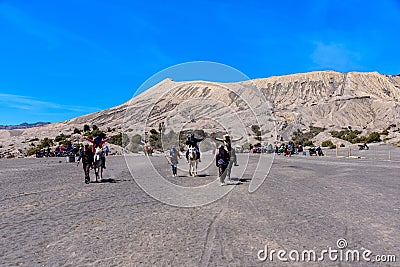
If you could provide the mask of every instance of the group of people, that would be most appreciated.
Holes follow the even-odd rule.
[[[44,148],[36,152],[35,155],[37,158],[46,157],[59,157],[74,156],[78,154],[79,152],[79,147],[75,145],[70,145],[66,146],[60,145],[54,149],[54,152],[51,147]]]
[[[232,142],[238,141],[242,139],[242,138],[232,140],[229,135],[224,135],[223,138],[215,138],[215,140],[224,143],[219,146],[216,157],[216,165],[218,169],[218,176],[222,187],[225,183],[225,179],[228,178],[230,181],[230,177],[232,166],[238,166],[237,159],[235,151],[232,147]],[[175,145],[173,145],[169,153],[169,161],[171,165],[172,169],[173,177],[177,176],[177,168],[178,160],[180,156],[179,152]],[[198,144],[205,139],[203,138],[196,138],[193,132],[187,139],[186,144],[188,147],[192,147],[195,149],[197,156],[196,158],[201,162],[200,152]],[[186,153],[186,158],[189,163],[189,149]]]
[[[77,164],[78,166],[80,162],[82,159],[82,163],[85,177],[85,182],[86,184],[90,183],[90,169],[94,167],[95,159],[95,154],[99,154],[101,161],[101,168],[106,169],[106,165],[105,164],[106,160],[106,156],[108,156],[109,150],[108,146],[106,146],[104,150],[103,145],[109,138],[102,139],[101,137],[97,136],[97,137],[92,140],[92,139],[85,137],[86,140],[92,143],[92,149],[90,149],[89,144],[90,143],[86,142],[81,150],[77,160]]]
[[[93,144],[91,150],[88,142],[85,143],[83,148],[80,151],[77,161],[78,166],[81,160],[82,162],[85,178],[85,183],[90,183],[90,171],[94,166],[95,158],[95,154],[101,154],[101,168],[106,169],[105,163],[109,150],[107,145],[103,150],[103,145],[109,138],[102,139],[101,137],[97,136],[96,138],[92,139],[85,137],[86,140]],[[224,135],[223,138],[215,138],[215,140],[224,143],[219,146],[216,157],[216,165],[218,169],[218,176],[222,187],[225,183],[225,179],[230,180],[232,166],[238,166],[236,154],[232,146],[232,142],[238,141],[241,139],[232,140],[229,135]],[[177,169],[178,161],[181,157],[177,147],[173,145],[169,153],[169,161],[171,165],[173,176],[177,176]],[[201,162],[200,151],[198,144],[205,139],[203,138],[196,138],[193,133],[187,138],[186,145],[195,149],[197,155],[197,159]],[[189,156],[187,151],[186,156],[187,161],[189,162]]]
[[[275,147],[275,153],[279,155],[282,154],[285,156],[290,156],[294,154],[298,154],[303,152],[304,150],[302,145],[301,144],[297,145],[292,144],[294,143],[290,143],[286,144],[284,143],[278,146],[277,144]]]

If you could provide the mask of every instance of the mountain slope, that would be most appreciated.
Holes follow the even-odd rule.
[[[86,115],[62,122],[28,129],[8,131],[4,130],[0,131],[0,154],[13,153],[18,156],[24,154],[30,145],[21,142],[34,138],[54,137],[60,133],[71,134],[74,128],[82,129],[84,124],[97,125],[102,129],[115,128],[116,132],[143,133],[144,129],[158,128],[159,122],[165,122],[166,126],[176,131],[187,129],[203,129],[210,132],[226,128],[235,135],[247,136],[252,134],[250,125],[261,124],[263,130],[267,132],[273,128],[273,122],[276,122],[278,134],[289,139],[293,131],[300,129],[307,130],[310,125],[327,128],[327,131],[349,126],[367,133],[383,130],[394,124],[400,128],[400,76],[383,75],[376,72],[366,73],[353,72],[341,73],[330,71],[314,72],[264,78],[230,84],[199,81],[175,82],[168,78],[127,102],[114,108]],[[392,132],[389,137],[395,142],[400,139],[399,132]],[[225,122],[226,125],[221,125],[221,121]]]

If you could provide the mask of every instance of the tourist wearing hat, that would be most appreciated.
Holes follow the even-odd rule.
[[[226,170],[230,161],[230,157],[228,152],[225,149],[223,145],[221,145],[218,150],[218,152],[216,156],[216,165],[218,168],[219,173],[219,177],[221,185],[222,187],[225,183],[225,178],[227,174],[227,172]]]
[[[226,177],[227,177],[230,182],[231,180],[231,172],[233,164],[238,167],[236,154],[234,149],[232,149],[232,142],[235,142],[241,140],[243,137],[237,139],[233,139],[233,141],[228,134],[224,134],[222,139],[218,138],[215,138],[215,140],[219,141],[224,143],[225,148],[228,153],[230,159],[228,164],[226,168]]]
[[[219,141],[224,143],[225,149],[229,152],[232,162],[236,166],[238,166],[237,161],[237,159],[235,151],[232,147],[232,143],[235,142],[239,141],[244,137],[242,137],[235,139],[231,139],[229,135],[228,134],[224,134],[222,139],[216,137],[215,140]]]

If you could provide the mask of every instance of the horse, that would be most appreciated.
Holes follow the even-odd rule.
[[[197,155],[195,147],[191,146],[190,145],[188,149],[189,169],[189,174],[190,176],[194,176],[197,175],[197,169],[199,160],[197,157]]]
[[[103,177],[103,163],[104,151],[100,148],[96,148],[95,155],[94,154],[93,170],[94,168],[96,178],[96,182],[101,182],[101,181]]]

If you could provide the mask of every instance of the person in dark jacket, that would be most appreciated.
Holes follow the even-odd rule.
[[[224,184],[225,179],[226,175],[226,170],[230,160],[230,156],[228,152],[225,150],[223,145],[222,144],[219,148],[218,153],[216,156],[216,165],[218,168],[219,172],[219,176],[221,184],[222,187]]]
[[[197,155],[198,160],[199,158],[199,162],[201,162],[200,155],[200,151],[198,145],[198,143],[204,140],[204,138],[195,138],[194,133],[190,133],[192,134],[187,138],[186,144],[189,148],[191,146],[195,148]],[[186,158],[188,162],[189,161],[188,156],[189,158],[189,150],[187,150],[186,154]]]
[[[77,165],[79,165],[80,160],[82,159],[83,168],[85,176],[85,182],[86,184],[90,183],[90,168],[92,167],[94,158],[94,153],[90,150],[89,145],[90,144],[86,143],[82,151],[81,151],[77,161]]]

